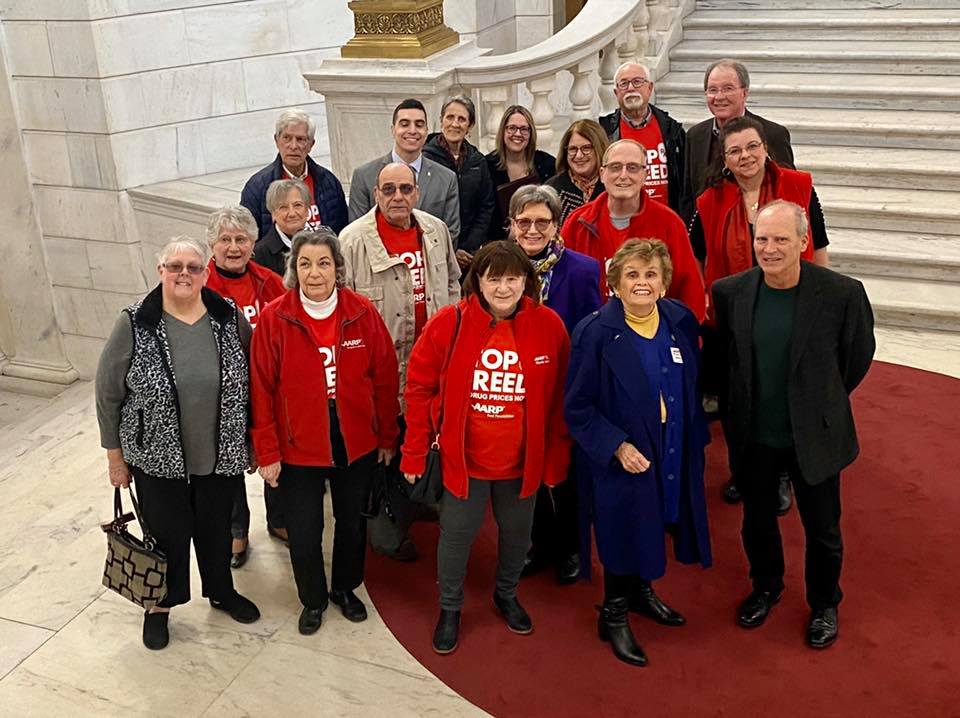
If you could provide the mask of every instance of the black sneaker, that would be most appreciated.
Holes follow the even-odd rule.
[[[458,647],[458,638],[461,612],[458,610],[451,610],[441,609],[440,613],[433,637],[432,647],[435,652],[442,655],[451,653]]]
[[[215,609],[227,612],[235,621],[246,624],[256,622],[260,617],[260,613],[256,605],[251,601],[237,592],[233,598],[225,601],[218,601],[212,598],[209,599],[210,606]]]
[[[142,636],[144,646],[151,650],[160,650],[166,647],[169,642],[168,621],[169,615],[169,611],[151,613],[147,611],[145,612]]]

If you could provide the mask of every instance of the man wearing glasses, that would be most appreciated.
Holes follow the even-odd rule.
[[[460,230],[459,196],[457,175],[453,171],[421,154],[427,138],[427,114],[422,102],[415,99],[405,99],[398,104],[393,113],[391,128],[394,144],[390,152],[361,166],[354,171],[350,187],[349,220],[353,222],[370,211],[376,202],[374,190],[380,171],[389,163],[400,163],[408,165],[415,174],[419,197],[414,206],[445,222],[455,246]]]
[[[711,165],[715,162],[722,168],[718,138],[720,130],[728,120],[743,116],[748,116],[758,121],[763,127],[767,142],[767,152],[780,167],[796,170],[789,131],[783,126],[759,116],[745,109],[750,83],[749,73],[743,64],[733,59],[721,59],[711,64],[704,74],[704,89],[707,106],[713,117],[697,124],[687,131],[681,215],[685,221],[689,221],[693,214],[697,197],[705,190]]]
[[[599,122],[606,132],[610,140],[632,139],[647,149],[647,171],[645,189],[648,196],[669,205],[676,212],[680,212],[682,197],[686,138],[681,124],[659,108],[649,103],[654,86],[646,66],[628,61],[618,68],[614,77],[614,93],[618,101],[619,108],[612,113],[599,118]]]
[[[673,276],[668,295],[685,303],[701,322],[704,318],[706,307],[704,284],[683,222],[673,210],[648,196],[644,190],[648,151],[635,140],[624,139],[612,143],[603,156],[599,177],[606,191],[568,216],[562,228],[561,235],[567,248],[598,259],[601,268],[600,285],[601,297],[607,297],[606,268],[618,248],[627,240],[633,238],[654,238],[663,241],[668,248],[673,266]]]
[[[429,317],[442,307],[457,302],[460,297],[460,271],[447,224],[426,212],[415,208],[421,196],[414,171],[406,162],[387,163],[375,177],[373,191],[374,207],[347,226],[339,236],[346,267],[345,285],[369,298],[380,313],[393,340],[399,365],[401,403],[410,351]],[[417,550],[408,536],[409,527],[419,509],[396,491],[399,461],[398,457],[387,469],[386,490],[391,516],[384,509],[369,523],[371,543],[375,551],[401,561],[411,561],[417,559]]]

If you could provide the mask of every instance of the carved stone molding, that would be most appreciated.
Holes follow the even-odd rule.
[[[443,23],[443,0],[353,0],[347,5],[355,14],[355,35],[341,50],[341,57],[358,58],[424,58],[457,43],[459,39],[458,34]]]

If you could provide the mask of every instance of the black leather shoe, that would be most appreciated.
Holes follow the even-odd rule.
[[[515,633],[523,635],[531,633],[533,629],[532,622],[529,616],[520,604],[516,597],[509,598],[503,597],[494,592],[493,601],[495,606],[504,618],[509,629]]]
[[[142,639],[144,646],[151,650],[160,650],[166,647],[169,642],[168,622],[169,612],[161,612],[151,613],[148,611],[145,612],[142,635]]]
[[[461,612],[458,610],[451,610],[441,609],[440,613],[433,637],[432,647],[435,652],[442,655],[451,653],[458,647],[458,638]]]
[[[289,546],[289,540],[286,528],[277,528],[267,525],[267,531],[268,535],[284,543],[284,545]]]
[[[405,537],[396,550],[392,551],[371,544],[374,552],[400,562],[415,562],[419,557],[419,553],[414,543],[409,537]]]
[[[792,505],[792,489],[789,474],[784,473],[780,475],[779,479],[778,498],[778,507],[777,512],[778,516],[783,516],[788,513]]]
[[[298,630],[301,635],[311,635],[317,632],[321,626],[322,622],[322,614],[326,607],[316,609],[304,607],[298,619]]]
[[[532,550],[526,556],[521,574],[521,577],[528,577],[541,572],[549,565],[549,561],[539,552]]]
[[[641,667],[647,665],[648,660],[641,647],[637,644],[630,628],[627,616],[628,600],[624,597],[606,600],[602,606],[598,622],[598,634],[601,641],[610,642],[615,656],[620,660],[629,664]]]
[[[737,612],[737,623],[744,628],[756,628],[763,625],[774,605],[780,601],[782,592],[754,591],[739,606]]]
[[[729,504],[735,504],[741,502],[741,494],[732,477],[731,477],[726,484],[722,492],[723,500]]]
[[[836,607],[813,611],[807,628],[806,637],[807,644],[812,648],[819,649],[827,648],[835,642],[838,636],[838,615]]]
[[[659,624],[669,626],[681,626],[685,624],[685,618],[679,613],[668,606],[656,595],[651,584],[645,581],[638,581],[629,599],[629,610],[636,613],[649,617]]]
[[[242,551],[233,553],[230,564],[232,569],[238,569],[245,565],[249,557],[250,547],[249,540]]]
[[[215,609],[227,612],[235,621],[246,624],[256,622],[260,617],[260,613],[256,605],[251,601],[237,592],[231,600],[220,601],[210,598],[209,603]]]
[[[329,600],[340,607],[341,611],[345,618],[352,622],[361,622],[367,620],[367,613],[364,603],[351,591],[340,591],[332,590],[329,596]]]
[[[566,556],[556,563],[556,580],[559,585],[570,585],[576,583],[580,574],[580,558],[579,554],[575,553]]]

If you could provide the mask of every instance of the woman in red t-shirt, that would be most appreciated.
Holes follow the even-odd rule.
[[[563,389],[570,343],[561,317],[539,303],[539,287],[534,267],[514,242],[495,241],[478,251],[464,285],[468,298],[435,314],[414,346],[409,363],[405,393],[407,429],[400,468],[408,482],[414,483],[425,470],[426,457],[443,405],[440,446],[444,491],[441,501],[438,564],[441,612],[433,638],[434,651],[445,655],[457,647],[464,580],[471,547],[491,501],[500,533],[494,602],[512,632],[526,634],[532,631],[532,621],[517,599],[517,587],[530,542],[536,491],[542,483],[554,486],[566,477],[570,443],[562,416]]]

